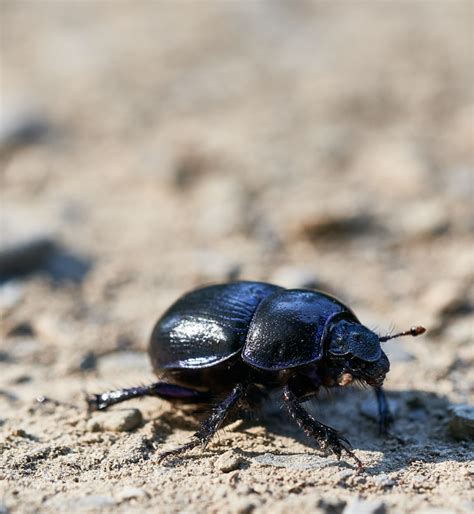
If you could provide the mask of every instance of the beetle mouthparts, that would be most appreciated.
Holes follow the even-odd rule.
[[[409,329],[409,330],[392,335],[382,336],[384,337],[379,337],[379,341],[381,342],[385,342],[391,339],[409,335],[415,337],[422,334],[426,332],[426,328],[422,326],[414,326]]]
[[[353,376],[351,373],[345,372],[346,373],[342,373],[337,379],[337,381],[338,385],[343,386],[350,385],[348,384],[352,383],[354,377]]]

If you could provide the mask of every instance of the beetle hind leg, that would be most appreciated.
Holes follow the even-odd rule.
[[[208,401],[210,397],[209,393],[202,392],[189,388],[164,382],[156,382],[148,385],[110,391],[100,394],[89,395],[86,399],[89,411],[103,410],[112,405],[126,401],[130,399],[146,396],[151,396],[169,400],[197,403]]]
[[[246,391],[246,387],[242,384],[237,384],[223,401],[215,407],[208,419],[203,422],[199,430],[193,436],[192,440],[181,446],[171,450],[161,453],[159,457],[159,462],[171,456],[178,455],[198,446],[206,446],[224,422],[228,415],[243,397]]]
[[[363,471],[363,467],[362,463],[352,450],[352,447],[348,440],[346,439],[334,429],[321,423],[312,417],[303,407],[296,396],[287,384],[284,389],[283,398],[284,403],[291,417],[298,425],[309,437],[313,437],[318,443],[321,449],[330,451],[335,454],[339,460],[343,451],[356,461],[358,471]]]

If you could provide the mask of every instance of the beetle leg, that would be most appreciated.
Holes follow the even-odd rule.
[[[152,396],[170,400],[179,400],[199,403],[207,400],[211,397],[208,393],[200,392],[190,388],[164,382],[157,382],[149,385],[116,390],[90,396],[86,398],[87,403],[90,411],[103,410],[112,405],[134,398],[146,396]]]
[[[388,431],[388,428],[394,420],[392,413],[390,411],[389,405],[385,394],[382,387],[375,387],[374,390],[376,395],[378,407],[379,419],[379,431],[380,435],[386,435]]]
[[[364,469],[361,461],[354,453],[348,440],[346,439],[334,429],[321,423],[312,417],[303,407],[295,394],[291,390],[287,384],[284,389],[283,398],[284,403],[291,417],[308,436],[315,438],[322,450],[328,450],[334,453],[339,460],[343,451],[355,460],[359,472]]]
[[[192,440],[185,444],[172,450],[161,453],[159,457],[159,462],[170,456],[180,454],[197,446],[201,446],[205,447],[221,426],[229,413],[242,398],[245,394],[246,388],[243,384],[237,384],[226,398],[214,408],[209,418],[203,422],[199,430],[193,436]]]

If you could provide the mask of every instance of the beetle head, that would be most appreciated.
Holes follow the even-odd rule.
[[[329,334],[329,340],[327,350],[327,354],[332,366],[337,372],[337,382],[341,385],[346,385],[354,379],[361,380],[371,386],[381,386],[390,367],[387,356],[381,349],[379,336],[361,324],[342,320],[335,324]]]

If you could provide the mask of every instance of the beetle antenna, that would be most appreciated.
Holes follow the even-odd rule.
[[[409,335],[415,337],[422,334],[426,332],[426,329],[422,326],[414,326],[409,329],[409,330],[402,332],[396,334],[379,337],[379,341],[382,342],[388,341],[388,340],[400,337]]]

